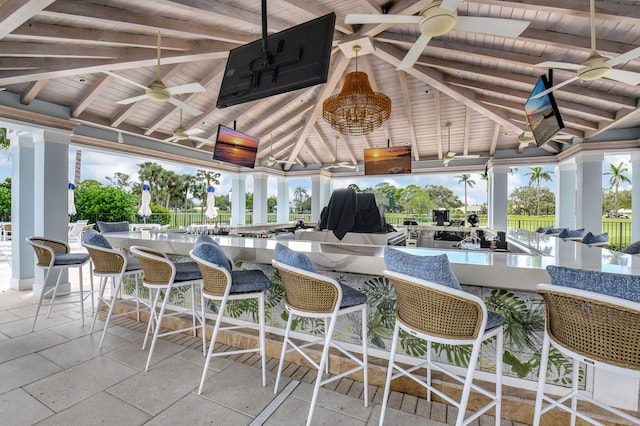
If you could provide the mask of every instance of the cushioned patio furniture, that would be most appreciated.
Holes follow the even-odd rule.
[[[214,328],[209,346],[198,392],[200,395],[203,389],[210,362],[213,357],[255,352],[260,353],[262,368],[262,385],[266,387],[265,312],[265,292],[272,287],[272,283],[261,270],[231,270],[231,264],[220,247],[214,243],[205,241],[196,244],[190,254],[200,269],[202,280],[201,302],[203,323],[206,328],[206,306],[212,300],[220,303]],[[214,348],[220,330],[231,330],[240,328],[257,328],[259,333],[258,346],[254,348],[236,349],[215,352]],[[235,300],[246,300],[248,299],[257,299],[258,307],[258,324],[248,321],[242,325],[222,325],[228,301]],[[206,334],[203,330],[203,347],[206,347]]]
[[[203,329],[203,320],[197,310],[195,299],[196,287],[201,287],[202,277],[196,262],[173,262],[164,253],[142,246],[131,246],[130,251],[139,259],[143,269],[143,285],[149,289],[151,305],[151,313],[142,348],[145,349],[149,333],[153,331],[152,341],[144,371],[148,371],[158,338],[191,330],[196,337],[198,328]],[[192,319],[191,325],[177,330],[161,331],[162,321],[171,316],[181,315],[184,311],[176,310],[170,313],[167,310],[172,294],[176,288],[190,286],[191,302],[191,307],[190,311]],[[156,309],[161,300],[161,305],[158,313]]]
[[[140,321],[140,301],[138,283],[138,275],[142,274],[142,267],[136,256],[128,256],[118,249],[114,249],[104,236],[91,228],[84,232],[81,243],[88,251],[93,263],[93,275],[98,276],[100,280],[98,306],[94,314],[90,333],[93,332],[101,303],[110,306],[100,341],[99,347],[102,347],[111,318],[130,314],[135,312],[138,321]],[[136,280],[134,297],[136,306],[134,310],[113,314],[114,310],[120,299],[124,278],[128,275],[134,275]],[[112,287],[111,298],[107,299],[104,294],[108,283],[111,277]],[[149,302],[142,300],[143,304],[149,307]]]
[[[367,299],[364,294],[323,275],[316,273],[314,263],[303,253],[297,253],[280,244],[276,244],[275,258],[272,263],[282,279],[285,289],[285,307],[288,317],[274,391],[277,394],[285,357],[288,352],[296,351],[318,370],[307,419],[307,426],[311,423],[320,386],[321,386],[362,370],[364,391],[363,395],[364,407],[368,407],[367,336]],[[339,316],[360,313],[362,322],[361,334],[362,355],[358,356],[344,348],[340,343],[332,338],[336,322]],[[294,342],[290,335],[294,317],[301,317],[323,319],[325,323],[324,337],[300,344]],[[329,371],[329,348],[334,348],[353,361],[356,367],[324,379],[322,374]],[[319,363],[311,357],[306,349],[317,344],[323,345]]]
[[[44,298],[50,296],[49,304],[48,319],[54,304],[60,304],[79,303],[81,310],[81,316],[82,324],[84,327],[84,302],[86,298],[91,298],[92,308],[94,308],[93,295],[93,276],[90,274],[90,279],[91,291],[85,294],[83,288],[82,267],[91,261],[89,253],[71,253],[69,245],[65,242],[43,237],[32,236],[27,238],[27,243],[31,245],[34,250],[36,257],[36,266],[46,271],[43,283],[44,283],[37,306],[31,331],[34,331],[38,317]],[[62,272],[73,268],[78,268],[79,278],[79,300],[68,300],[68,297],[61,301],[56,301],[57,293],[61,286]],[[48,281],[50,276],[53,271],[58,271],[58,276],[54,285],[47,290]]]
[[[600,408],[618,416],[633,424],[640,424],[640,419],[595,399],[585,391],[579,390],[579,373],[581,364],[595,368],[613,372],[640,379],[640,302],[581,289],[588,287],[589,282],[596,284],[593,289],[601,289],[615,283],[615,278],[609,279],[609,283],[602,283],[598,276],[605,273],[595,272],[590,281],[578,283],[580,288],[565,287],[574,278],[556,280],[560,285],[541,284],[536,287],[544,299],[546,311],[546,318],[533,425],[548,424],[541,421],[542,414],[556,408],[571,413],[571,424],[574,425],[577,417],[594,424],[603,425],[584,412],[584,405],[578,405],[579,400],[586,401]],[[544,394],[549,356],[551,346],[555,347],[564,356],[572,361],[572,386],[569,392],[556,399]],[[589,271],[582,271],[578,274],[568,271],[571,276],[585,278]],[[614,292],[623,296],[630,288],[625,287]],[[635,288],[636,300],[640,300],[640,289],[635,282]],[[543,407],[543,403],[549,404]]]
[[[120,232],[129,232],[129,221],[113,222],[109,222],[97,221],[98,228],[101,233]]]
[[[68,240],[71,242],[76,242],[80,241],[80,239],[85,228],[88,224],[88,220],[78,220],[69,230],[68,236]]]

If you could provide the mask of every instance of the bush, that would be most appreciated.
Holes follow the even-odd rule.
[[[76,187],[75,194],[75,199],[76,209],[78,213],[74,218],[76,220],[87,219],[89,222],[102,221],[112,222],[125,220],[129,221],[132,216],[136,213],[137,198],[125,190],[109,186],[103,186],[91,181],[83,181]]]

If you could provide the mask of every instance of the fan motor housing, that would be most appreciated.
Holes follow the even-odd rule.
[[[421,14],[423,18],[420,22],[419,27],[422,34],[432,37],[440,36],[449,32],[455,27],[457,20],[457,10],[453,10],[453,11],[445,9],[439,7],[440,2],[434,2],[430,7],[424,10]]]
[[[595,80],[605,76],[611,71],[612,67],[607,61],[608,59],[602,56],[595,52],[592,53],[582,65],[586,68],[579,69],[577,72],[578,77],[582,80],[589,81]]]

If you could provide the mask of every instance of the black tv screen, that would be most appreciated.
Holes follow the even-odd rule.
[[[434,223],[438,226],[444,226],[445,222],[449,222],[450,221],[449,210],[439,209],[435,209],[437,210],[432,210],[432,222]]]
[[[401,146],[399,147],[377,148],[365,149],[364,154],[364,159],[365,175],[400,174],[407,173],[411,173],[411,146]]]
[[[259,139],[245,134],[222,125],[219,125],[212,159],[244,167],[254,168],[258,147]]]
[[[267,49],[270,54],[269,61],[264,58],[261,39],[239,47],[230,51],[216,106],[223,108],[326,82],[328,74],[336,15],[332,13],[271,35],[267,36]]]
[[[536,145],[539,147],[551,140],[555,134],[564,128],[563,121],[552,93],[551,92],[535,99],[532,98],[551,87],[551,85],[544,74],[538,80],[529,98],[524,107],[528,122],[536,141]]]

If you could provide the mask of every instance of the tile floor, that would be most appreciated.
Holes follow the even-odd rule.
[[[315,372],[292,364],[284,369],[288,376],[282,382],[280,395],[273,395],[277,359],[268,359],[267,387],[260,386],[259,358],[254,354],[244,354],[222,359],[217,357],[212,363],[202,395],[196,394],[204,362],[200,339],[182,334],[171,336],[158,342],[151,367],[147,373],[143,372],[148,352],[140,349],[146,325],[126,318],[117,318],[110,328],[103,349],[98,348],[100,333],[89,334],[90,319],[81,327],[79,306],[63,305],[55,308],[48,319],[41,313],[35,332],[30,332],[37,301],[29,291],[20,292],[9,289],[10,268],[6,259],[0,259],[0,425],[90,425],[94,424],[143,425],[183,424],[196,425],[264,425],[305,424]],[[370,404],[366,409],[361,401],[362,384],[344,378],[329,389],[321,389],[313,421],[313,425],[378,425],[382,388],[370,387]],[[385,425],[450,425],[456,409],[407,395],[392,392]],[[493,424],[493,417],[483,415],[477,424]],[[95,330],[101,330],[103,323],[99,319]],[[1,241],[0,248],[7,248],[9,242]],[[503,420],[503,425],[513,425],[510,421]]]

